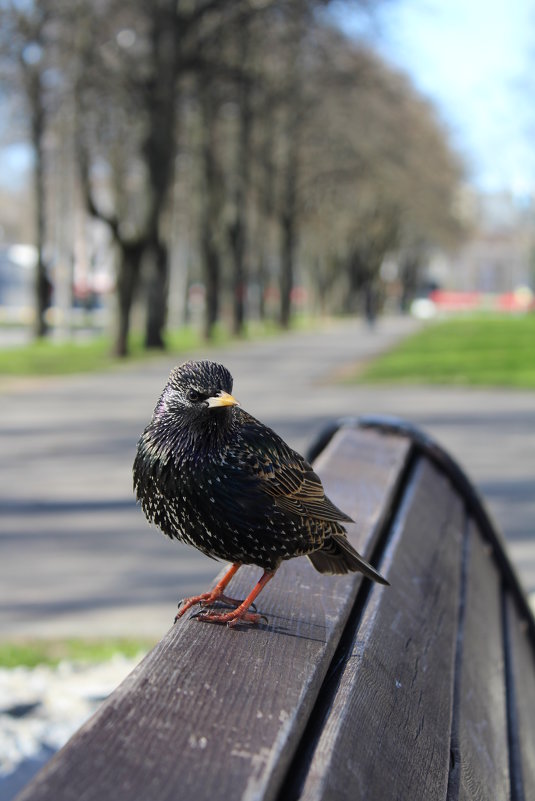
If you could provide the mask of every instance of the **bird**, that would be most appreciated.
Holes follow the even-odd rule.
[[[207,592],[184,599],[179,606],[175,622],[194,606],[200,605],[202,609],[192,616],[201,621],[226,624],[232,627],[240,623],[256,624],[267,618],[256,611],[255,600],[283,562],[294,557],[306,556],[319,573],[340,574],[359,572],[383,586],[389,583],[350,544],[343,524],[354,522],[327,497],[320,479],[306,459],[288,445],[277,433],[244,410],[232,394],[233,378],[225,366],[209,360],[190,361],[173,368],[156,405],[151,419],[139,439],[133,467],[134,492],[147,519],[169,537],[191,545],[209,557],[231,563],[222,578]],[[228,584],[242,565],[255,565],[263,570],[262,577],[243,601],[225,595]]]

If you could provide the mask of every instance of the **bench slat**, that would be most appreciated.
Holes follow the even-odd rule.
[[[501,581],[489,547],[484,544],[475,523],[471,523],[469,529],[469,549],[463,643],[459,720],[460,768],[460,801],[485,801],[491,798],[495,801],[506,801],[510,796],[508,754],[506,701],[501,598]]]
[[[523,787],[523,798],[528,799],[535,799],[535,653],[528,638],[525,624],[521,621],[516,606],[509,594],[506,599],[506,616],[510,647],[509,651],[515,702],[514,723],[516,730],[514,734],[514,742],[519,752],[519,769],[521,773],[520,782]]]
[[[185,617],[165,637],[19,797],[19,801],[155,801],[274,798],[302,734],[361,584],[361,576],[333,577],[319,575],[305,558],[286,563],[259,598],[259,609],[269,616],[269,626],[239,630],[198,623]],[[374,432],[341,431],[334,436],[316,464],[333,501],[359,520],[359,526],[351,526],[351,540],[368,557],[391,504],[410,451],[410,442],[397,438],[387,438]],[[244,596],[259,575],[257,569],[241,569],[231,587],[232,595]]]
[[[393,586],[372,594],[345,665],[330,712],[318,742],[302,796],[309,801],[322,798],[368,800],[423,798],[445,799],[448,779],[451,718],[460,575],[459,567],[463,524],[463,508],[447,480],[426,461],[420,461],[407,488],[382,565],[387,565]]]

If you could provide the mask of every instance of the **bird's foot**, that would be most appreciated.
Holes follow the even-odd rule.
[[[207,605],[214,603],[215,600],[213,591],[186,598],[179,602],[179,610],[175,616],[174,622],[176,623],[180,617],[181,617],[192,607],[198,604]]]
[[[229,627],[233,627],[242,622],[255,625],[263,621],[267,624],[268,620],[266,616],[255,612],[250,612],[246,609],[240,609],[239,607],[233,611],[227,613],[214,611],[199,611],[191,617],[203,622],[212,622],[221,624],[225,624]]]
[[[257,624],[263,620],[268,623],[267,617],[257,613],[254,601],[264,587],[275,575],[275,570],[265,570],[263,575],[256,585],[244,601],[240,602],[224,596],[223,592],[232,577],[240,567],[240,563],[234,563],[211,592],[192,597],[184,600],[175,618],[175,623],[188,609],[197,604],[209,606],[222,599],[231,605],[238,605],[230,612],[206,611],[202,610],[196,613],[192,617],[205,622],[214,622],[227,625],[232,627],[241,622]],[[254,612],[249,611],[254,608]]]
[[[211,606],[215,604],[220,604],[224,606],[228,606],[234,608],[238,607],[245,602],[243,599],[235,599],[222,594],[218,596],[211,600],[201,601],[201,607],[207,607]],[[250,607],[255,613],[257,608],[254,603]]]
[[[174,619],[175,624],[191,607],[199,604],[203,607],[208,607],[218,603],[235,608],[239,607],[243,604],[243,600],[230,598],[222,593],[218,593],[214,590],[184,599],[179,603],[179,610]],[[256,606],[251,603],[251,607],[256,611]]]

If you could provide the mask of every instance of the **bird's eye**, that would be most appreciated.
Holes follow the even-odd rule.
[[[195,402],[201,399],[201,395],[198,391],[194,389],[190,389],[187,393],[187,399],[192,402]]]

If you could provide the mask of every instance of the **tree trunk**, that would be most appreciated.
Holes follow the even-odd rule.
[[[213,329],[219,317],[219,312],[221,285],[221,259],[218,239],[220,230],[223,204],[223,181],[217,153],[216,121],[217,111],[215,98],[206,83],[201,89],[201,114],[202,136],[201,154],[203,175],[203,188],[201,195],[200,249],[202,261],[203,278],[205,287],[205,304],[204,337],[209,340],[213,337]]]
[[[359,250],[355,249],[349,253],[347,268],[347,275],[348,283],[344,301],[344,312],[349,315],[354,315],[358,313],[361,292],[365,281],[366,267],[366,262]]]
[[[242,335],[246,316],[246,300],[248,279],[245,260],[247,245],[247,198],[249,186],[252,119],[251,98],[251,75],[247,70],[249,58],[250,27],[244,19],[240,29],[240,60],[242,72],[240,76],[238,101],[240,110],[234,174],[234,218],[228,231],[233,261],[233,333],[238,336]]]
[[[176,26],[176,0],[161,0],[152,6],[150,18],[151,65],[152,73],[147,77],[146,93],[148,120],[148,128],[143,150],[148,170],[150,204],[146,227],[148,248],[145,254],[150,258],[148,284],[145,347],[164,349],[164,332],[167,316],[167,300],[169,281],[168,249],[161,239],[162,217],[173,180],[176,151],[176,133],[178,33]]]
[[[45,130],[45,110],[43,104],[43,90],[39,65],[35,68],[30,68],[27,75],[28,94],[31,106],[32,122],[32,143],[34,155],[35,230],[35,243],[37,255],[35,282],[35,316],[34,333],[37,338],[42,338],[48,333],[48,327],[45,317],[45,313],[51,302],[52,286],[47,273],[47,267],[44,256],[46,219],[45,214],[46,205],[43,142]]]
[[[294,30],[292,41],[292,51],[288,72],[287,103],[285,132],[286,148],[286,157],[284,167],[284,179],[282,203],[279,218],[281,230],[280,319],[281,327],[286,328],[290,327],[292,306],[291,299],[294,282],[294,261],[297,243],[299,159],[300,155],[302,121],[304,110],[302,77],[300,59],[305,26],[306,7],[304,2],[298,2],[293,10],[293,14],[290,23]]]
[[[203,259],[203,264],[205,288],[205,310],[204,329],[203,334],[205,339],[209,340],[213,338],[213,330],[219,316],[220,280],[220,260],[219,253],[213,242],[211,232],[205,230],[202,236],[201,246]]]
[[[151,260],[147,299],[147,313],[145,343],[145,347],[151,349],[165,349],[163,334],[165,327],[167,312],[167,301],[169,270],[168,265],[168,248],[162,241],[156,241],[149,250],[149,255]]]
[[[265,321],[266,317],[266,290],[268,281],[267,280],[266,258],[264,245],[261,241],[258,248],[257,265],[257,273],[256,277],[258,288],[258,315],[261,322]]]
[[[229,238],[232,251],[233,261],[233,323],[232,328],[234,335],[239,336],[243,334],[245,319],[245,313],[247,286],[244,256],[245,248],[245,228],[244,221],[241,216],[244,213],[242,208],[240,211],[236,211],[236,218],[233,224],[229,228]]]
[[[139,281],[142,257],[144,252],[144,244],[140,242],[134,243],[116,240],[120,255],[117,282],[117,328],[114,346],[114,354],[119,357],[126,357],[129,351],[128,338],[130,327],[130,317],[132,307]]]
[[[285,170],[283,204],[280,216],[281,238],[280,309],[280,323],[283,328],[290,327],[292,306],[291,301],[294,284],[294,264],[297,239],[298,152],[299,152],[298,134],[299,120],[293,108],[290,112],[290,119],[287,144],[287,160]]]
[[[404,313],[408,312],[411,303],[414,299],[416,295],[420,277],[421,267],[420,259],[414,254],[407,254],[402,262],[401,269],[401,276],[402,292],[400,302],[401,311]]]
[[[295,235],[294,216],[292,212],[282,216],[281,223],[282,228],[281,237],[281,264],[280,287],[280,323],[283,328],[289,328],[291,320],[291,298],[294,281],[294,263]]]
[[[139,282],[142,259],[147,247],[146,239],[142,237],[131,240],[123,238],[118,218],[112,215],[105,214],[98,206],[93,195],[89,175],[89,158],[82,131],[77,131],[77,149],[81,186],[87,208],[90,214],[105,224],[109,228],[118,251],[118,259],[116,297],[117,310],[115,339],[113,346],[113,353],[119,357],[127,357],[129,350],[128,338],[129,336],[131,310]]]
[[[259,290],[259,306],[258,310],[260,319],[265,321],[266,313],[266,292],[270,280],[268,256],[271,252],[272,244],[272,233],[276,207],[276,163],[274,155],[275,131],[275,116],[272,112],[271,98],[267,95],[265,101],[265,111],[261,121],[262,139],[260,151],[261,185],[259,215],[256,233],[257,245],[255,249],[257,256],[257,269],[256,278]]]

